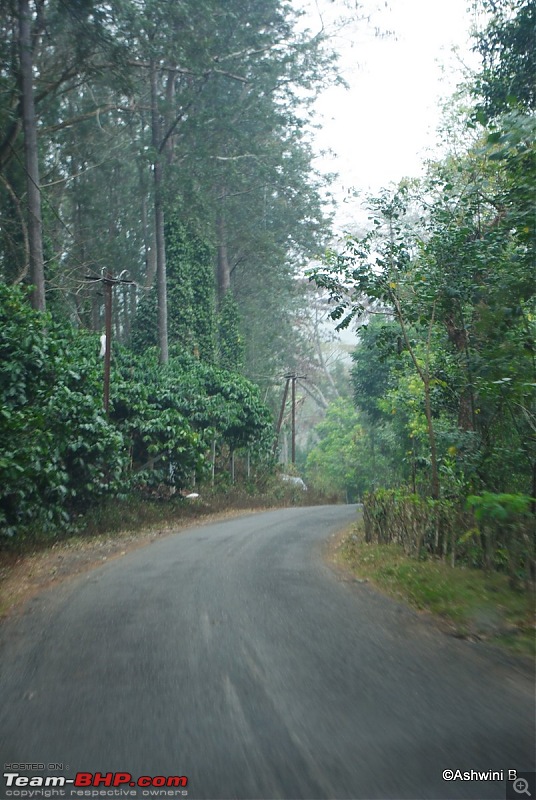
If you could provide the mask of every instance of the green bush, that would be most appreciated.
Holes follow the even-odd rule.
[[[162,483],[177,490],[208,474],[213,445],[223,451],[247,450],[253,460],[264,458],[270,449],[273,427],[270,413],[260,399],[258,388],[243,377],[172,350],[169,364],[159,365],[156,352],[148,349],[141,357],[114,346],[111,379],[111,405],[109,419],[103,411],[103,367],[97,335],[57,325],[48,315],[35,312],[30,307],[25,290],[0,284],[0,530],[3,536],[32,531],[46,533],[57,529],[90,508],[98,499],[127,492],[133,488],[153,489]]]
[[[220,449],[224,444],[232,450],[250,447],[254,455],[261,456],[269,450],[273,434],[273,425],[270,413],[259,397],[259,389],[243,377],[176,352],[172,347],[169,364],[158,365],[156,352],[147,351],[141,358],[125,351],[120,356],[118,370],[113,382],[112,417],[128,439],[135,469],[158,457],[157,473],[154,479],[172,483],[180,488],[190,481],[195,472],[202,478],[207,456],[215,439]]]
[[[469,496],[465,505],[460,501],[445,499],[434,500],[411,493],[405,489],[393,490],[380,489],[364,496],[364,520],[366,541],[381,544],[396,544],[402,546],[406,554],[417,557],[428,555],[449,559],[453,565],[456,560],[469,565],[508,573],[512,583],[517,583],[524,575],[528,582],[534,571],[534,518],[531,512],[531,498],[523,495],[496,494],[487,492],[479,496]]]
[[[472,539],[480,539],[483,566],[487,569],[501,568],[509,573],[511,584],[516,586],[524,575],[528,581],[534,570],[534,544],[535,522],[531,507],[534,499],[524,494],[514,494],[485,492],[480,495],[472,495],[467,498],[467,507],[473,510],[476,524]]]
[[[102,388],[97,377],[99,369],[96,338],[58,327],[48,316],[33,311],[28,304],[25,290],[0,285],[0,528],[3,534],[11,536],[20,531],[33,529],[47,532],[68,521],[72,514],[82,512],[100,496],[117,488],[124,465],[123,440],[121,435],[105,418],[102,411]]]

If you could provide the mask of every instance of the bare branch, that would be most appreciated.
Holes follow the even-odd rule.
[[[102,114],[104,114],[114,110],[130,113],[135,110],[133,107],[114,104],[107,104],[107,105],[99,107],[88,113],[64,121],[55,125],[40,130],[40,134],[46,133],[46,134],[67,128],[88,120],[94,117],[98,118]]]
[[[2,181],[14,203],[20,222],[23,239],[25,258],[25,263],[23,266],[22,270],[14,282],[15,285],[19,283],[25,278],[28,273],[30,260],[30,251],[28,231],[21,207],[20,201],[8,180],[0,173],[0,178]]]
[[[220,161],[234,161],[241,160],[246,158],[250,158],[258,160],[258,156],[254,154],[240,154],[242,155],[224,157],[226,156],[213,156],[214,159]]]

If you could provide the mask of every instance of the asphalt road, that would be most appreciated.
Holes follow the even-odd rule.
[[[63,764],[68,777],[80,772],[129,772],[133,775],[187,776],[189,798],[505,798],[505,781],[443,782],[442,770],[527,770],[534,769],[534,693],[530,675],[484,647],[444,635],[412,611],[376,593],[369,585],[345,581],[322,558],[327,537],[355,517],[355,506],[279,509],[213,524],[169,536],[40,595],[18,616],[0,627],[0,756],[2,763]],[[151,795],[126,787],[113,796],[171,797],[167,790]],[[47,768],[33,770],[38,775],[61,773]]]

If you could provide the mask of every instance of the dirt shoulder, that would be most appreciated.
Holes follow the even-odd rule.
[[[406,556],[396,545],[366,544],[361,526],[351,525],[328,540],[325,551],[325,558],[341,581],[359,584],[369,584],[376,591],[412,609],[421,620],[447,635],[499,649],[506,653],[524,659],[532,668],[534,663],[536,631],[534,609],[534,593],[511,590],[506,575],[490,574],[462,567],[452,567],[437,560],[419,561]]]
[[[190,518],[167,525],[136,531],[129,531],[93,536],[76,536],[56,542],[49,547],[25,553],[0,552],[0,621],[13,614],[38,593],[97,567],[107,561],[124,556],[131,551],[148,545],[160,538],[188,529],[231,518],[256,513],[260,509],[244,509],[205,514],[198,518]]]

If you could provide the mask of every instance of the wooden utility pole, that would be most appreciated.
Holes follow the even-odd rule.
[[[276,430],[276,436],[273,451],[275,455],[284,415],[289,388],[291,384],[291,462],[295,464],[296,458],[296,381],[299,379],[304,380],[306,376],[299,376],[294,373],[285,376],[286,380],[285,388],[282,401],[281,408]]]
[[[292,377],[292,396],[291,400],[292,404],[291,449],[291,463],[295,465],[296,457],[296,380],[297,376],[294,374]]]
[[[135,282],[126,278],[127,273],[125,270],[117,277],[113,277],[109,270],[103,270],[102,277],[98,278],[90,276],[86,276],[85,280],[92,283],[99,282],[103,283],[105,312],[104,373],[103,404],[105,412],[108,416],[109,410],[110,388],[111,360],[112,322],[113,295],[112,290],[115,285],[135,285]]]

